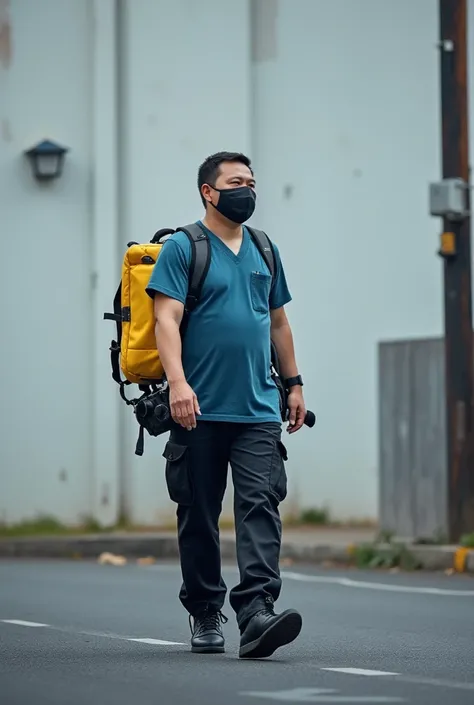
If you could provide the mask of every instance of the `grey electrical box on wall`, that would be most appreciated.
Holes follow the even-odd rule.
[[[468,214],[466,205],[467,199],[468,185],[462,178],[451,178],[430,184],[430,189],[429,193],[430,201],[430,211],[431,215],[436,216],[445,217],[451,220],[463,220]]]

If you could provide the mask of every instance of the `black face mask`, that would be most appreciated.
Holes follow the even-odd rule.
[[[248,220],[252,215],[255,209],[256,203],[256,195],[253,189],[246,186],[236,188],[222,189],[213,188],[220,193],[218,204],[214,208],[230,221],[241,224]]]

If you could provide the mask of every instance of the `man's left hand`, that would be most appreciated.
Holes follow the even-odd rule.
[[[289,424],[287,430],[290,434],[294,433],[300,429],[303,425],[305,420],[306,410],[301,387],[296,387],[289,393],[288,398],[289,420]]]

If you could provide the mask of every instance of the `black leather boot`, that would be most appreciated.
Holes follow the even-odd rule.
[[[228,620],[220,611],[216,611],[209,608],[197,614],[194,618],[190,617],[190,625],[192,634],[191,643],[191,651],[195,653],[223,653],[225,650],[225,641],[222,629],[222,623],[226,623]]]
[[[276,649],[293,641],[299,635],[302,625],[302,616],[295,610],[289,609],[278,615],[274,611],[272,598],[266,598],[264,607],[253,615],[246,625],[241,635],[239,655],[240,658],[263,658],[272,655]]]

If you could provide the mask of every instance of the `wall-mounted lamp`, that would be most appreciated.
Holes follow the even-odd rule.
[[[65,154],[70,150],[62,146],[49,140],[44,140],[28,150],[25,150],[25,154],[30,161],[35,179],[42,181],[51,180],[60,177],[63,167]]]

